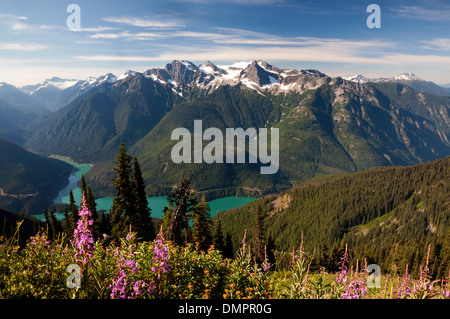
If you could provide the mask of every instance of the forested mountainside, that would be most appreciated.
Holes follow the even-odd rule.
[[[304,246],[308,253],[314,256],[316,264],[332,268],[336,266],[347,243],[351,260],[378,264],[384,272],[404,273],[406,264],[417,273],[426,260],[428,248],[430,244],[430,263],[433,276],[448,275],[450,264],[450,171],[450,157],[429,163],[404,167],[381,167],[333,178],[328,181],[306,183],[276,195],[269,195],[245,206],[219,214],[224,234],[230,234],[233,239],[234,247],[238,247],[246,231],[248,240],[250,240],[257,210],[260,205],[263,214],[266,237],[272,239],[275,249],[288,252],[299,247],[303,232]]]
[[[67,185],[69,176],[72,170],[72,166],[64,162],[54,159],[40,156],[30,152],[13,143],[0,139],[0,207],[11,210],[26,212],[37,208],[42,209],[51,205],[53,199],[58,193],[61,188]]]
[[[209,194],[209,198],[232,194],[256,196],[280,191],[318,175],[360,171],[371,167],[391,165],[411,165],[442,158],[450,154],[449,132],[450,122],[449,111],[450,97],[427,94],[397,82],[358,83],[328,76],[316,70],[302,70],[280,69],[261,60],[219,67],[209,62],[199,67],[187,61],[174,61],[163,68],[151,69],[143,73],[131,72],[118,78],[117,82],[105,81],[46,118],[25,145],[40,153],[66,155],[77,161],[92,162],[96,164],[86,177],[98,194],[113,195],[113,190],[109,185],[115,153],[121,139],[126,144],[133,156],[137,156],[142,164],[149,195],[167,194],[172,186],[183,176],[190,177],[196,188]],[[171,131],[178,127],[184,127],[192,131],[194,120],[202,120],[204,130],[209,127],[226,128],[280,128],[280,170],[273,176],[261,176],[257,171],[260,165],[242,164],[173,164],[169,153],[177,141],[171,140]]]

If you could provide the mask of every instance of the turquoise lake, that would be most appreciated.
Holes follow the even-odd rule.
[[[55,203],[62,203],[69,204],[69,191],[72,189],[75,201],[78,205],[81,200],[81,191],[77,185],[80,180],[82,175],[86,174],[92,167],[90,164],[81,164],[75,163],[68,159],[64,158],[58,158],[72,165],[76,168],[69,178],[69,184],[61,190],[57,196],[53,201]],[[257,199],[257,198],[229,196],[213,200],[209,202],[211,217],[213,217],[219,212],[245,205]],[[148,202],[151,209],[151,216],[155,218],[163,218],[163,210],[167,205],[167,197],[163,196],[157,197],[148,197]],[[97,211],[104,210],[108,211],[111,208],[113,199],[112,197],[105,197],[96,199]],[[40,220],[44,220],[44,214],[32,215]],[[59,219],[64,217],[62,213],[60,214],[54,214]]]

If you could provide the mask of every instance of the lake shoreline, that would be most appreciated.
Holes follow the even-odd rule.
[[[48,157],[63,161],[73,166],[73,171],[69,177],[69,183],[59,191],[57,196],[53,200],[53,204],[69,204],[69,192],[72,190],[76,204],[79,205],[81,198],[81,191],[78,186],[78,183],[82,175],[86,174],[94,165],[91,163],[75,163],[70,157],[58,155],[52,155]],[[243,206],[258,198],[250,197],[227,196],[225,197],[215,199],[209,202],[211,218],[221,211]],[[163,210],[167,205],[167,196],[149,196],[147,199],[151,213],[151,217],[161,219],[163,218]],[[112,205],[113,197],[102,197],[97,199],[96,197],[97,211],[109,211]],[[41,220],[45,220],[44,214],[33,214],[32,216]],[[58,220],[64,218],[64,213],[53,213]]]

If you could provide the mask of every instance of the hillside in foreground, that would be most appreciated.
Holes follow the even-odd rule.
[[[303,232],[305,250],[314,256],[319,266],[335,268],[347,242],[351,259],[378,264],[384,272],[403,273],[407,264],[409,268],[419,270],[419,265],[424,264],[429,244],[432,273],[435,277],[448,274],[450,263],[450,203],[448,195],[450,191],[450,157],[432,162],[409,167],[382,167],[334,178],[328,181],[307,183],[279,194],[262,198],[243,207],[220,213],[224,233],[232,234],[234,247],[238,247],[246,229],[251,237],[257,207],[261,205],[264,216],[264,225],[267,236],[272,238],[278,251],[291,251],[299,246]]]

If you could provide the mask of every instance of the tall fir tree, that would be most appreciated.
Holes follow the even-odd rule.
[[[69,211],[67,206],[64,211],[64,217],[62,221],[62,226],[63,230],[66,234],[70,234],[70,228]]]
[[[223,237],[222,227],[222,223],[220,214],[217,214],[216,216],[215,235],[214,233],[213,243],[216,249],[219,250],[224,256],[225,251],[224,236]]]
[[[80,186],[81,194],[87,194],[87,186],[84,175],[83,173],[80,180]]]
[[[233,245],[232,238],[231,234],[227,233],[225,241],[225,246],[223,252],[223,257],[226,258],[233,259],[234,257],[234,250]]]
[[[266,245],[265,232],[263,226],[263,218],[262,207],[259,205],[257,208],[256,216],[253,230],[252,239],[252,253],[255,261],[259,266],[263,263],[265,259],[266,249]]]
[[[48,219],[49,227],[48,229],[49,233],[48,235],[49,239],[53,241],[57,239],[58,237],[62,232],[63,231],[61,223],[55,216],[53,211],[51,209],[48,213]]]
[[[116,157],[117,165],[114,169],[117,176],[112,180],[116,190],[115,198],[113,198],[113,204],[111,210],[111,236],[115,239],[125,236],[128,231],[130,225],[133,221],[134,217],[132,214],[133,206],[135,202],[135,197],[133,193],[133,189],[131,179],[132,172],[131,163],[131,158],[128,154],[125,146],[121,140],[119,148],[119,155]]]
[[[211,229],[210,210],[208,202],[206,199],[205,195],[203,195],[199,203],[193,207],[193,241],[199,244],[199,249],[202,251],[207,251],[209,247],[212,243],[211,233]]]
[[[128,153],[125,146],[122,141],[119,147],[119,154],[116,158],[117,162],[117,166],[115,170],[117,177],[112,180],[116,189],[116,195],[113,200],[113,204],[110,211],[111,231],[112,236],[116,239],[125,236],[130,229],[135,232],[138,238],[146,241],[154,239],[155,233],[151,217],[150,215],[151,211],[149,207],[145,190],[145,185],[139,163],[137,158],[132,158]]]
[[[74,197],[72,190],[70,190],[69,193],[69,220],[68,224],[69,226],[69,230],[68,235],[71,236],[73,235],[73,231],[74,231],[77,225],[78,217],[78,208],[75,202]]]
[[[137,233],[138,238],[141,238],[145,241],[153,240],[155,237],[155,233],[151,217],[151,210],[148,205],[148,202],[145,190],[145,185],[139,163],[136,157],[134,157],[133,162],[133,170],[132,183],[133,191],[135,195],[135,220],[134,229]]]

